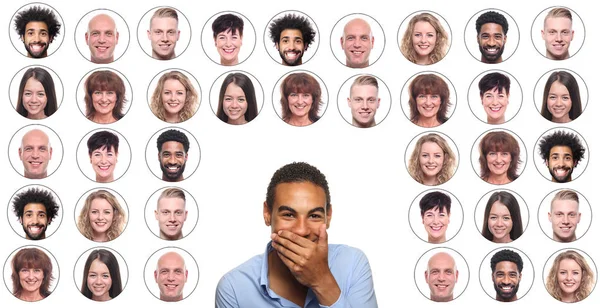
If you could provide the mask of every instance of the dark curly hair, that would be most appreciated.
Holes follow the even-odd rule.
[[[48,29],[48,32],[51,39],[50,42],[52,42],[53,38],[57,36],[60,32],[61,25],[56,16],[52,10],[48,8],[43,8],[40,6],[33,6],[28,9],[20,12],[16,16],[14,20],[14,26],[16,31],[20,37],[24,36],[26,29],[26,25],[30,22],[34,21],[41,22],[45,23]]]
[[[476,27],[477,33],[479,36],[481,28],[484,24],[490,23],[494,23],[499,25],[502,26],[503,31],[504,35],[506,35],[508,31],[508,23],[506,18],[501,14],[497,12],[491,11],[484,13],[477,18],[476,23]]]
[[[304,162],[295,162],[286,165],[277,170],[272,177],[267,190],[266,201],[269,211],[272,211],[275,198],[275,190],[277,185],[281,183],[293,183],[310,182],[320,187],[324,190],[326,198],[326,209],[329,209],[331,205],[330,193],[328,183],[324,174],[314,166]]]
[[[58,214],[59,206],[51,192],[40,188],[31,188],[27,190],[19,193],[18,193],[12,201],[13,205],[13,211],[18,218],[22,218],[24,214],[24,210],[25,206],[32,203],[36,203],[43,204],[46,210],[46,215],[48,219],[48,224],[50,224]]]
[[[157,147],[159,152],[159,154],[162,149],[162,146],[165,142],[172,141],[178,142],[182,144],[186,153],[188,152],[190,145],[190,143],[188,137],[182,132],[175,129],[171,129],[161,133],[157,139]]]
[[[516,264],[518,269],[519,273],[521,273],[523,268],[523,261],[521,257],[518,253],[508,249],[504,249],[500,251],[499,251],[492,256],[491,261],[491,266],[492,272],[494,272],[496,268],[496,266],[499,262],[508,261]]]
[[[299,30],[302,34],[303,41],[305,46],[307,47],[313,43],[316,35],[316,31],[312,28],[310,23],[307,17],[294,15],[295,14],[286,14],[286,15],[271,22],[269,26],[269,33],[271,38],[274,43],[278,44],[281,36],[281,32],[287,29],[295,29]]]
[[[580,140],[578,136],[574,133],[559,130],[552,134],[542,137],[539,146],[539,153],[542,158],[546,161],[550,160],[549,159],[551,149],[556,146],[565,146],[570,148],[572,152],[573,158],[575,165],[584,158],[585,149]]]

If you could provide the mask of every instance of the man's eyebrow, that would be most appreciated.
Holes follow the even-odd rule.
[[[325,212],[325,208],[320,206],[321,207],[317,207],[312,209],[308,212],[308,214],[312,214],[317,212],[322,213],[324,214]]]
[[[282,205],[278,208],[278,212],[289,211],[293,213],[296,213],[297,211],[291,207],[290,206]]]

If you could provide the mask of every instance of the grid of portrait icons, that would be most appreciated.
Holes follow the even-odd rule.
[[[338,302],[356,307],[399,307],[404,303],[431,306],[436,302],[486,303],[515,301],[557,306],[564,302],[594,302],[600,252],[594,241],[598,233],[593,222],[595,160],[591,158],[596,141],[592,103],[598,78],[592,65],[597,44],[590,30],[596,25],[590,4],[501,2],[493,8],[472,0],[460,8],[447,4],[412,3],[406,6],[381,2],[361,10],[310,1],[304,6],[269,1],[267,5],[245,2],[198,4],[188,2],[76,3],[57,1],[5,4],[1,19],[9,22],[8,37],[13,47],[5,47],[2,83],[8,95],[3,111],[6,119],[0,142],[6,147],[3,189],[7,219],[0,219],[0,229],[8,240],[1,250],[5,288],[0,298],[12,308],[35,302],[88,304],[90,300],[156,305],[177,300],[185,307],[260,307],[294,302],[284,296],[275,300],[270,289],[237,288],[228,275],[254,255],[269,255],[263,266],[272,267],[270,249],[277,249],[274,215],[267,186],[276,169],[293,162],[307,162],[326,175],[326,217],[329,265],[340,291]],[[355,271],[351,263],[341,272],[330,244],[344,244],[361,250],[368,278],[337,274]],[[306,229],[305,239],[323,239],[319,224],[301,215],[285,218],[290,230]],[[306,307],[320,307],[310,283],[290,265],[288,280],[307,289]],[[260,272],[250,276],[260,288]]]

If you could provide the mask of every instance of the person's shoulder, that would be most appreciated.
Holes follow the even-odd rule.
[[[343,263],[352,262],[369,262],[365,254],[361,249],[354,247],[342,244],[329,244],[329,253],[328,251],[330,262],[345,262]]]
[[[256,281],[260,278],[261,273],[261,269],[263,262],[264,258],[264,254],[260,254],[253,257],[231,270],[222,277],[219,283],[219,285],[228,281],[229,283],[233,284],[242,283],[245,281],[249,282]]]

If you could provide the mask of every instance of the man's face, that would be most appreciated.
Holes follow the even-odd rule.
[[[573,169],[577,164],[574,162],[571,148],[567,146],[558,145],[553,147],[552,147],[549,154],[549,159],[545,162],[548,168],[552,177],[553,182],[563,183],[571,181]]]
[[[45,205],[40,203],[30,203],[24,206],[23,215],[19,220],[22,225],[24,231],[27,239],[34,240],[44,239],[47,226],[51,221],[48,219]]]
[[[158,156],[160,163],[161,169],[163,173],[162,178],[164,181],[174,182],[183,180],[183,174],[187,160],[188,156],[185,152],[184,147],[180,142],[174,141],[168,141],[163,144],[161,150]]]
[[[308,47],[308,46],[304,44],[303,36],[301,31],[297,29],[286,29],[281,32],[280,39],[278,43],[276,43],[276,47],[283,62],[282,64],[289,66],[294,66],[302,64],[302,59],[304,52]]]
[[[375,120],[374,118],[377,110],[380,104],[380,98],[378,98],[378,88],[372,85],[356,85],[351,87],[350,96],[347,100],[348,104],[351,109],[353,125],[359,127],[370,127],[375,125]]]
[[[86,42],[89,47],[91,56],[91,62],[99,64],[104,64],[114,62],[114,53],[115,47],[118,42],[119,34],[116,30],[116,26],[113,19],[106,15],[101,14],[95,17],[89,22],[88,29],[85,35]]]
[[[553,239],[562,242],[571,242],[576,240],[576,229],[581,217],[581,213],[578,211],[579,205],[577,201],[573,200],[563,200],[557,199],[552,202],[551,208],[551,212],[548,213],[548,218],[552,225],[553,235]]]
[[[368,23],[361,19],[355,19],[346,24],[341,42],[342,48],[344,51],[346,58],[346,66],[354,68],[363,68],[369,66],[369,57],[374,44],[374,37],[372,36],[371,29]]]
[[[494,271],[492,274],[492,278],[494,283],[494,287],[496,291],[496,299],[504,302],[513,301],[517,300],[517,293],[522,274],[518,272],[518,268],[516,264],[510,261],[502,261],[497,263]]]
[[[485,63],[498,63],[502,62],[502,54],[504,50],[504,46],[506,42],[507,37],[504,33],[501,25],[494,23],[487,23],[482,25],[480,32],[477,36],[480,51],[482,55],[481,61]]]
[[[160,300],[171,302],[182,300],[183,298],[183,289],[187,280],[188,272],[185,266],[185,262],[181,256],[174,252],[170,252],[162,256],[158,261],[157,268],[154,273],[154,278],[158,285],[160,292]]]
[[[455,269],[455,263],[452,257],[446,253],[438,253],[430,258],[427,271],[425,273],[425,277],[430,289],[430,299],[437,302],[445,302],[453,300],[453,290],[458,277],[458,270]]]
[[[175,57],[175,51],[176,44],[179,39],[180,33],[178,29],[178,22],[175,18],[169,17],[156,17],[151,20],[151,26],[147,33],[148,37],[151,41],[152,51],[152,57],[156,59],[165,60],[171,59]]]
[[[35,58],[42,58],[47,56],[47,51],[49,44],[53,41],[53,37],[49,36],[48,28],[45,22],[37,21],[32,21],[27,23],[25,28],[25,32],[21,39],[23,42],[28,54],[28,57]]]
[[[215,45],[220,56],[221,64],[226,65],[233,65],[238,64],[238,57],[242,43],[242,36],[239,32],[239,28],[234,31],[230,29],[225,30],[225,31],[218,33],[215,39]]]
[[[187,218],[187,211],[185,208],[185,202],[183,199],[174,197],[175,198],[164,197],[166,198],[160,198],[158,202],[157,209],[155,212],[155,217],[159,224],[160,236],[162,239],[175,240],[183,238],[182,228]]]
[[[569,57],[569,47],[574,35],[574,31],[572,29],[572,21],[566,17],[548,17],[544,23],[544,30],[542,30],[542,38],[544,39],[546,48],[546,56],[551,59],[560,60],[565,59]]]
[[[47,177],[47,171],[48,163],[52,156],[52,149],[49,144],[48,136],[43,132],[39,130],[34,130],[25,134],[22,140],[22,144],[19,150],[19,155],[24,167],[24,177],[31,179],[39,179]]]
[[[428,241],[434,243],[440,243],[446,241],[446,233],[450,218],[450,215],[447,211],[447,207],[438,206],[428,210],[423,214],[422,221],[426,231],[428,235]]]
[[[281,230],[287,230],[312,241],[316,243],[319,237],[319,230],[321,225],[326,224],[328,228],[331,217],[331,208],[326,210],[326,198],[324,189],[310,182],[300,182],[298,183],[279,183],[275,188],[275,196],[272,211],[269,211],[267,204],[264,202],[263,214],[266,226],[271,226],[271,232],[276,233]]]

